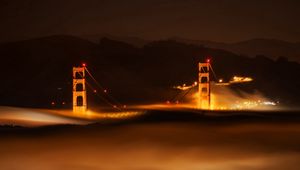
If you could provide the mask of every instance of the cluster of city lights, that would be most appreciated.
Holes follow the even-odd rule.
[[[229,83],[242,83],[249,82],[253,81],[253,78],[249,77],[234,76],[232,79],[232,80],[229,81]]]
[[[183,90],[184,91],[192,88],[197,86],[198,84],[198,83],[196,80],[192,85],[182,84],[184,85],[173,86],[174,90],[175,89]]]
[[[250,100],[246,101],[242,101],[244,102],[237,101],[233,104],[229,106],[217,106],[213,105],[212,108],[214,110],[244,110],[255,109],[259,109],[265,107],[271,106],[275,106],[280,102],[264,101],[259,100],[255,101]]]

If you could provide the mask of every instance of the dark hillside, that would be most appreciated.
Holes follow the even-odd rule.
[[[277,100],[287,104],[298,104],[300,92],[299,88],[300,80],[297,78],[300,74],[300,65],[294,62],[290,62],[286,59],[282,57],[275,61],[263,56],[258,56],[254,58],[250,58],[222,50],[207,48],[195,45],[190,45],[173,41],[158,41],[149,43],[140,48],[129,44],[104,38],[98,43],[93,43],[89,41],[75,37],[69,36],[53,36],[43,38],[11,43],[5,43],[0,45],[0,54],[2,61],[1,71],[3,80],[0,86],[0,104],[5,105],[26,106],[43,107],[50,106],[51,101],[55,101],[60,104],[63,100],[67,103],[67,107],[71,106],[71,88],[72,78],[71,76],[72,66],[78,65],[83,61],[87,63],[89,68],[101,85],[108,89],[111,95],[125,103],[161,102],[173,96],[176,92],[170,88],[173,86],[184,83],[193,83],[197,78],[197,62],[205,60],[208,56],[212,58],[213,67],[219,78],[228,79],[234,75],[249,76],[253,77],[255,81],[249,84],[235,87],[239,89],[250,92],[257,90],[261,92],[272,99]],[[98,104],[102,102],[98,100],[91,100]],[[94,94],[89,94],[89,98],[94,98]]]

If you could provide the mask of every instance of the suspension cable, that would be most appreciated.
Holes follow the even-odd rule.
[[[190,88],[182,97],[177,100],[179,101],[181,100],[194,88]]]
[[[118,110],[121,111],[122,109],[118,107],[115,107],[115,105],[107,100],[107,99],[100,95],[101,94],[95,93],[97,97],[98,97],[103,101],[109,105],[113,107],[113,108]],[[92,88],[94,87],[89,83],[86,81],[84,82],[87,84],[88,88],[90,88],[92,91],[96,88]],[[79,75],[82,77],[80,78],[84,78],[82,74],[80,72]]]
[[[181,96],[179,95],[183,92],[181,91],[179,91],[170,101],[174,102],[178,96]]]
[[[216,81],[218,81],[218,79],[215,72],[214,71],[214,70],[211,65],[210,63],[209,66],[211,68],[214,78],[215,76]]]
[[[104,91],[105,90],[95,78],[87,68],[86,66],[85,69],[89,75],[95,83],[100,89]],[[120,106],[122,106],[122,104],[115,99],[115,98],[110,95],[106,93],[107,96],[114,102]]]
[[[102,96],[100,94],[96,93],[95,93],[97,97],[98,97],[109,105],[113,107],[112,108],[116,109],[117,110],[122,111],[122,109],[118,107],[117,107],[112,103],[110,102]],[[86,83],[91,90],[95,90],[94,89],[87,81]]]

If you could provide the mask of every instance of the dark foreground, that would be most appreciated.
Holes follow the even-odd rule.
[[[150,111],[139,117],[120,121],[105,121],[88,125],[64,125],[33,128],[11,127],[3,126],[0,130],[0,169],[44,170],[53,169],[68,169],[72,170],[83,169],[124,170],[219,170],[298,170],[300,157],[300,115],[296,112],[259,113],[251,112],[244,113],[240,112],[235,114],[224,112],[224,116],[210,116],[192,112]]]

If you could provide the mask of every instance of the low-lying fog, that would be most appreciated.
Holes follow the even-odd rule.
[[[55,129],[36,129],[0,135],[0,169],[44,170],[57,169],[71,170],[84,169],[127,170],[218,170],[298,170],[300,157],[300,124],[295,122],[237,122],[217,124],[219,123],[192,122],[188,123],[184,122],[161,122],[108,125],[104,125],[100,124],[96,125],[73,127],[59,130]]]

